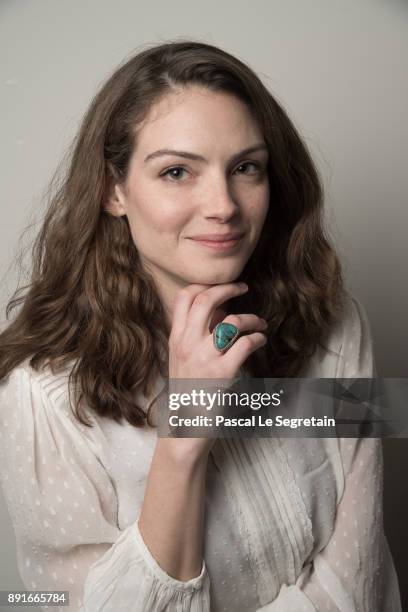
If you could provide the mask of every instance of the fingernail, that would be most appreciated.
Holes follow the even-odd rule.
[[[240,287],[240,288],[248,290],[246,289],[248,289],[248,285],[246,283],[242,282],[239,283]]]

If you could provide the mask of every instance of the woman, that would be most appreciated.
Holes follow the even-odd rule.
[[[233,378],[240,371],[255,377],[372,377],[374,369],[369,328],[362,305],[344,289],[339,262],[323,230],[321,185],[308,151],[282,108],[247,65],[214,46],[189,41],[172,42],[145,49],[118,69],[96,95],[79,130],[66,176],[55,191],[34,250],[32,279],[24,296],[11,301],[10,307],[22,303],[22,309],[1,336],[0,369],[1,381],[2,484],[16,533],[20,574],[28,590],[70,590],[70,610],[95,611],[324,611],[400,610],[397,579],[382,527],[381,446],[376,439],[249,439],[159,438],[152,422],[157,398],[167,378]],[[234,324],[240,334],[231,345],[215,347],[212,331],[219,322]]]

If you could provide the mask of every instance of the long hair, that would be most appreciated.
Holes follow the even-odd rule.
[[[29,284],[16,289],[6,308],[7,321],[13,308],[22,305],[16,316],[0,335],[0,380],[25,359],[37,371],[46,363],[53,370],[73,363],[69,379],[79,391],[73,411],[80,422],[91,427],[81,401],[100,415],[142,426],[147,422],[146,414],[136,401],[136,392],[151,393],[157,373],[168,377],[168,339],[170,332],[154,278],[142,267],[126,216],[113,217],[103,207],[110,180],[126,180],[131,155],[136,143],[136,130],[155,103],[172,89],[197,84],[212,91],[232,94],[245,103],[259,124],[269,151],[270,204],[260,239],[238,280],[248,282],[251,291],[231,302],[230,313],[254,312],[268,321],[268,343],[248,357],[244,367],[254,377],[298,377],[318,346],[323,344],[332,327],[342,316],[345,293],[340,264],[324,228],[322,187],[316,168],[304,143],[284,110],[251,69],[237,58],[212,45],[188,40],[149,46],[121,65],[103,85],[92,101],[70,150],[68,167],[56,188],[51,181],[46,212],[42,226],[32,248],[32,270]]]

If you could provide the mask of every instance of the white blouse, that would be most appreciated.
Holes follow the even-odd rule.
[[[70,605],[52,610],[86,612],[401,612],[397,578],[383,529],[382,506],[382,456],[380,439],[259,438],[219,439],[215,443],[208,462],[203,566],[200,575],[185,582],[174,579],[159,566],[142,539],[137,525],[148,472],[157,437],[156,429],[141,429],[89,413],[94,426],[88,429],[74,418],[68,403],[68,371],[53,375],[49,367],[37,373],[24,361],[0,385],[0,478],[16,535],[19,571],[27,590],[70,590]],[[304,377],[371,377],[375,375],[369,325],[362,305],[351,296],[342,324],[333,329],[328,350],[318,349]],[[163,379],[157,379],[157,393],[164,385]]]

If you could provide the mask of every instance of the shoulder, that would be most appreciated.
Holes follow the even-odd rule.
[[[345,297],[343,311],[339,321],[334,325],[323,346],[318,349],[312,360],[308,376],[319,377],[347,378],[362,377],[372,377],[375,370],[374,363],[371,330],[366,311],[361,301],[348,292]]]
[[[49,365],[37,370],[30,365],[30,359],[28,358],[11,370],[0,382],[0,414],[3,418],[11,412],[15,414],[35,411],[38,406],[53,407],[58,407],[64,412],[68,414],[69,404],[68,400],[69,392],[69,377],[72,366],[67,366],[57,371],[53,371]]]
[[[82,404],[87,417],[91,423],[92,427],[85,426],[75,415],[75,392],[69,381],[71,368],[64,368],[54,372],[48,365],[37,371],[26,360],[14,368],[0,383],[0,464],[2,456],[9,463],[14,460],[15,446],[19,448],[22,454],[41,456],[47,462],[47,457],[53,462],[58,455],[70,455],[73,450],[76,458],[70,457],[74,462],[86,456],[92,462],[94,455],[100,457],[105,450],[103,432],[98,421],[86,405]]]
[[[344,354],[351,345],[357,345],[371,336],[371,332],[366,310],[361,301],[352,294],[348,293],[345,300],[343,314],[340,321],[334,327],[332,333],[329,338],[329,347],[340,354]]]
[[[17,386],[21,386],[22,383],[27,383],[42,389],[48,393],[56,385],[66,384],[69,378],[71,367],[66,366],[57,370],[53,369],[49,364],[36,369],[30,365],[30,358],[28,357],[17,366],[10,371],[0,382],[1,388],[11,388]]]

